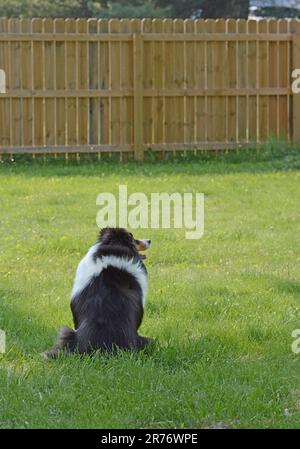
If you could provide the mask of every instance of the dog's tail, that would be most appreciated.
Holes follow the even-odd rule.
[[[45,359],[53,359],[57,358],[60,354],[71,352],[74,352],[76,348],[76,332],[72,329],[66,326],[62,326],[59,331],[58,340],[56,344],[53,349],[47,352],[42,354]]]
[[[58,344],[61,349],[66,350],[73,352],[76,346],[76,332],[72,329],[66,326],[62,326],[60,329],[59,333]]]

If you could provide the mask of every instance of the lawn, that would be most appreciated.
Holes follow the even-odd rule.
[[[0,428],[51,428],[184,427],[283,428],[300,427],[300,356],[291,351],[292,331],[300,327],[300,153],[286,148],[279,150],[268,146],[264,151],[207,156],[166,162],[128,163],[98,162],[30,161],[19,159],[14,163],[4,162],[0,168],[0,235],[1,247],[0,270],[0,328],[6,331],[8,351],[0,356]],[[146,262],[149,272],[150,286],[141,334],[153,338],[157,343],[151,351],[140,353],[121,353],[114,356],[77,357],[73,356],[55,361],[44,361],[39,354],[53,345],[60,324],[72,325],[69,297],[75,270],[80,259],[94,242],[98,231],[95,221],[97,211],[96,196],[103,191],[117,193],[119,184],[128,184],[128,192],[205,192],[205,236],[199,240],[185,240],[183,230],[138,230],[135,235],[154,240]]]

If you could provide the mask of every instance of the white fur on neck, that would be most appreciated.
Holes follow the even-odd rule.
[[[79,264],[77,269],[73,289],[71,295],[71,300],[77,295],[81,293],[84,288],[90,283],[93,278],[99,275],[106,267],[111,266],[123,270],[131,274],[135,277],[141,288],[142,292],[142,297],[143,307],[145,304],[146,296],[148,285],[147,275],[144,271],[140,262],[134,262],[132,258],[130,260],[111,255],[102,256],[102,257],[95,260],[93,256],[101,244],[100,242],[90,248],[86,255]]]

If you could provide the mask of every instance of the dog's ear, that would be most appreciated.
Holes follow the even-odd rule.
[[[104,236],[105,232],[107,232],[107,228],[102,228],[99,233],[100,238]]]
[[[100,238],[104,237],[105,235],[109,235],[112,231],[113,228],[107,227],[101,229],[99,234]]]
[[[108,227],[106,227],[101,229],[99,234],[98,241],[99,242],[107,243],[117,239],[117,234],[118,228]]]
[[[96,241],[100,242],[104,240],[106,236],[107,237],[110,233],[110,228],[106,227],[107,228],[102,228],[99,233],[98,238],[98,240]]]

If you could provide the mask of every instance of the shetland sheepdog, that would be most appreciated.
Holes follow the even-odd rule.
[[[71,310],[73,315],[74,329],[67,327],[61,327],[57,343],[52,350],[44,354],[45,358],[56,358],[59,354],[75,352],[81,354],[92,353],[99,350],[109,352],[115,349],[134,350],[141,350],[152,342],[149,338],[137,334],[143,318],[145,302],[148,285],[148,274],[143,261],[146,257],[138,252],[147,249],[151,246],[151,240],[137,240],[124,228],[103,228],[100,233],[96,244],[90,248],[85,256],[78,265],[71,297]]]

